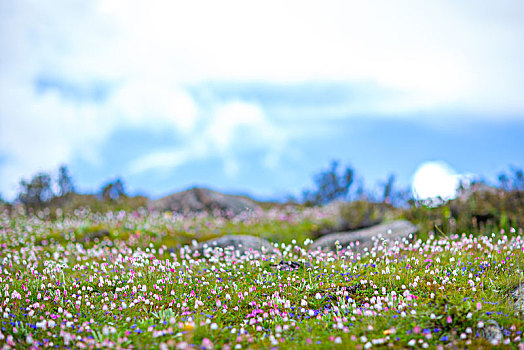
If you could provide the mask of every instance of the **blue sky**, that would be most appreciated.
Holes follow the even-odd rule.
[[[524,168],[524,50],[520,42],[524,34],[523,5],[518,1],[457,2],[444,0],[423,2],[280,1],[122,1],[116,0],[35,2],[22,0],[0,2],[0,158],[0,195],[11,200],[16,195],[18,180],[42,170],[55,171],[60,164],[68,164],[80,190],[91,191],[120,175],[131,193],[143,193],[156,197],[197,184],[226,191],[249,193],[262,198],[282,198],[312,185],[312,176],[334,160],[353,167],[367,187],[374,187],[394,172],[401,187],[411,186],[416,172],[430,161],[446,170],[435,178],[425,174],[426,192],[431,193],[431,185],[468,175],[483,176],[494,182],[496,175],[512,166]]]

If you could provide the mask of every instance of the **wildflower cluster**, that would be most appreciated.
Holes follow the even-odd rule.
[[[51,221],[43,217],[0,217],[0,343],[9,348],[143,348],[146,344],[159,349],[178,348],[224,349],[261,348],[297,348],[315,346],[328,348],[421,347],[490,345],[481,335],[493,319],[500,325],[502,335],[495,343],[523,348],[522,332],[524,323],[509,294],[510,289],[524,281],[524,238],[502,232],[488,236],[475,237],[464,234],[445,237],[430,235],[428,240],[377,242],[371,250],[360,251],[343,247],[335,252],[307,251],[307,244],[290,236],[287,243],[279,242],[272,251],[251,251],[242,255],[229,248],[208,248],[201,252],[194,251],[188,246],[167,245],[181,232],[192,239],[201,240],[218,228],[233,225],[256,228],[262,225],[269,232],[285,224],[300,226],[305,220],[313,225],[329,215],[322,212],[291,212],[283,210],[264,214],[263,218],[251,216],[229,220],[196,216],[188,218],[144,213],[109,213],[101,216],[79,211],[76,216]],[[111,227],[107,235],[89,240],[84,238],[101,227]],[[281,260],[295,262],[292,269],[278,269]]]

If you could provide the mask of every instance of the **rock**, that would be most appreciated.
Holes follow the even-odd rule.
[[[516,311],[519,312],[524,313],[524,283],[521,283],[513,288],[513,290],[511,290],[510,295],[512,297]]]
[[[479,335],[488,341],[493,345],[498,345],[503,338],[503,334],[501,329],[497,322],[494,320],[489,320],[484,323],[483,328],[479,328]]]
[[[281,271],[288,271],[300,269],[304,265],[306,269],[310,268],[314,268],[313,267],[310,262],[307,261],[304,263],[293,261],[286,261],[282,260],[277,264],[271,264],[270,266],[275,268]]]
[[[315,250],[319,248],[323,250],[336,250],[335,242],[338,241],[341,247],[344,249],[352,242],[360,241],[359,249],[371,248],[373,244],[372,238],[378,236],[379,234],[391,241],[409,237],[410,234],[414,234],[418,230],[417,226],[406,220],[398,220],[392,222],[373,226],[368,228],[359,230],[334,233],[324,236],[315,241],[310,247],[310,250]]]
[[[272,251],[273,247],[268,241],[262,238],[246,235],[227,235],[219,238],[204,242],[200,243],[195,249],[201,253],[205,252],[210,247],[212,251],[217,247],[224,248],[233,247],[235,251],[237,251],[241,254],[243,254],[250,251],[250,250],[262,252],[263,250],[268,252]]]
[[[218,212],[222,215],[235,216],[245,211],[255,211],[262,210],[253,201],[245,197],[240,196],[228,195],[208,189],[195,187],[183,192],[176,193],[154,201],[150,202],[148,206],[150,209],[160,211],[171,211],[186,214],[197,212],[206,212],[210,214],[214,214]]]
[[[88,242],[92,242],[96,240],[96,239],[100,240],[106,237],[110,236],[110,232],[108,230],[102,229],[100,229],[98,230],[86,233],[83,238],[83,241],[87,243]]]
[[[329,224],[323,225],[312,232],[312,237],[317,238],[329,234],[348,231],[358,230],[380,224],[384,218],[383,208],[384,210],[383,203],[372,203],[363,201],[349,202],[342,202],[336,201],[327,205],[325,208],[328,212],[330,211],[336,213]]]

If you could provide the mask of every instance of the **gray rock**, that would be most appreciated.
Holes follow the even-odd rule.
[[[383,221],[384,217],[383,213],[380,212],[381,203],[362,203],[361,205],[355,206],[356,202],[351,203],[338,201],[336,201],[329,204],[325,207],[328,211],[332,211],[336,213],[329,224],[322,225],[317,229],[312,232],[312,236],[317,238],[329,234],[364,229],[379,224]],[[352,212],[359,212],[359,217],[351,216],[351,215]],[[348,221],[348,217],[352,217],[352,219]]]
[[[488,341],[493,345],[497,345],[501,342],[503,338],[503,334],[501,329],[497,322],[494,320],[489,320],[485,322],[483,327],[479,329],[479,335]]]
[[[522,283],[516,286],[515,286],[513,290],[511,290],[510,295],[512,297],[516,311],[524,313],[524,283]]]
[[[281,271],[290,271],[299,269],[303,267],[307,268],[305,269],[313,268],[312,264],[310,262],[306,261],[303,263],[295,261],[286,261],[282,260],[277,264],[271,264],[270,266],[277,269]]]
[[[310,250],[315,250],[319,248],[323,250],[336,250],[336,244],[337,240],[344,250],[350,243],[358,241],[360,242],[358,249],[371,248],[373,244],[372,238],[379,235],[391,241],[407,238],[418,231],[418,227],[410,222],[405,220],[398,220],[388,223],[382,224],[359,230],[334,233],[324,236],[315,241],[310,247]]]
[[[204,242],[198,244],[195,249],[201,253],[205,252],[209,247],[213,251],[217,246],[224,249],[232,247],[236,251],[237,251],[241,254],[251,251],[249,250],[262,252],[263,250],[268,252],[272,251],[273,247],[268,241],[262,238],[252,236],[244,235],[227,235],[219,238]]]
[[[83,238],[83,241],[86,242],[92,242],[96,240],[96,239],[100,240],[111,235],[109,231],[104,229],[100,229],[92,232],[86,233]]]
[[[245,197],[240,196],[228,195],[208,189],[195,187],[183,192],[176,193],[154,201],[150,202],[148,206],[150,209],[160,211],[171,211],[186,214],[197,212],[206,212],[210,214],[220,213],[222,215],[234,216],[246,211],[257,211],[261,209],[251,200]]]

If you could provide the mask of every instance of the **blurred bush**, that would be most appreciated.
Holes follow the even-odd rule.
[[[312,190],[305,190],[303,193],[303,203],[308,206],[323,205],[327,204],[335,200],[342,200],[346,198],[353,180],[353,171],[349,166],[340,174],[338,170],[338,161],[333,161],[329,169],[324,171],[322,171],[314,176],[314,180],[316,188]]]
[[[220,226],[219,230],[202,230],[195,238],[202,239],[207,235],[215,235],[224,233],[249,234],[264,236],[281,241],[286,241],[294,237],[301,240],[333,232],[354,230],[374,225],[383,221],[404,218],[418,225],[421,238],[431,232],[441,232],[445,234],[465,233],[478,234],[486,234],[504,229],[507,233],[513,228],[517,231],[524,226],[524,175],[522,170],[512,168],[511,172],[498,175],[498,184],[490,185],[480,180],[460,185],[457,198],[435,204],[409,198],[410,191],[396,191],[394,184],[395,179],[392,174],[382,185],[383,191],[380,198],[375,198],[365,190],[362,181],[357,180],[358,188],[353,195],[353,201],[348,201],[348,193],[354,179],[354,172],[349,166],[340,172],[338,162],[334,161],[327,170],[323,170],[314,177],[315,188],[305,191],[301,201],[290,201],[286,205],[274,202],[256,202],[268,213],[274,212],[278,217],[279,225],[273,219],[257,222],[255,226],[234,220]],[[43,212],[49,219],[75,212],[78,208],[89,208],[90,212],[99,213],[122,211],[132,212],[147,206],[148,198],[144,196],[127,196],[122,179],[116,179],[103,185],[98,194],[81,194],[76,192],[74,183],[66,166],[62,166],[55,181],[49,173],[42,172],[35,175],[29,180],[21,179],[18,201],[13,204],[7,203],[0,198],[0,210],[7,209],[14,213],[22,205],[28,214]],[[300,220],[287,220],[294,215],[283,215],[289,207],[298,212],[323,212],[322,216],[311,221],[305,213]],[[192,230],[184,226],[177,234],[182,236]],[[313,206],[320,208],[307,208]]]
[[[80,208],[90,208],[91,211],[100,213],[123,210],[128,211],[134,211],[147,205],[148,198],[144,196],[128,196],[125,192],[124,183],[120,178],[103,185],[98,195],[92,194],[81,194],[76,192],[73,180],[66,166],[61,166],[58,171],[58,175],[55,182],[49,173],[43,172],[38,173],[29,180],[22,179],[20,182],[20,189],[17,197],[18,201],[25,209],[29,213],[36,213],[39,211],[43,211],[51,217],[56,216],[57,211],[63,214],[71,213]],[[57,192],[53,192],[53,187],[57,188]]]
[[[467,185],[460,185],[457,198],[448,201],[436,206],[429,206],[421,202],[411,200],[411,206],[403,212],[405,218],[418,224],[421,228],[420,232],[441,231],[445,234],[456,233],[487,234],[498,231],[502,229],[509,233],[512,227],[516,230],[524,226],[524,181],[521,170],[514,169],[512,174],[500,174],[498,186],[490,186],[483,181],[477,181]]]

